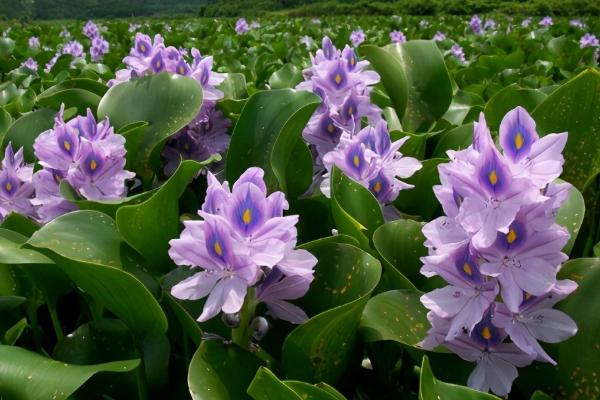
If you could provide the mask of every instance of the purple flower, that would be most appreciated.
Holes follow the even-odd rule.
[[[439,31],[437,31],[433,37],[432,40],[437,41],[435,42],[440,42],[446,40],[446,35],[443,33]]]
[[[49,74],[56,63],[58,59],[61,55],[63,53],[59,52],[58,52],[54,54],[54,55],[46,64],[44,70],[45,73]]]
[[[457,43],[453,44],[450,50],[450,52],[456,59],[462,63],[466,63],[466,60],[463,48],[459,45]]]
[[[34,187],[32,183],[33,171],[33,164],[25,164],[22,147],[15,154],[11,144],[9,143],[5,150],[5,154],[0,169],[0,221],[4,220],[6,216],[13,212],[16,212],[31,217],[35,216],[35,209],[31,203],[31,199],[34,193]]]
[[[38,68],[38,64],[32,57],[29,58],[21,64],[21,67],[23,67],[33,72],[37,72]]]
[[[551,17],[549,16],[545,16],[539,23],[539,25],[544,27],[548,27],[553,25],[553,21]]]
[[[83,57],[84,48],[83,47],[78,41],[74,40],[73,40],[64,45],[62,49],[62,54],[69,54],[73,56],[74,58],[78,58]]]
[[[366,36],[363,30],[359,28],[359,29],[353,31],[350,36],[349,38],[353,46],[356,47],[358,46],[365,41],[366,37]]]
[[[482,26],[482,22],[481,18],[477,15],[473,15],[469,23],[469,27],[472,32],[478,35],[482,35],[484,31]]]
[[[245,19],[243,18],[239,18],[236,22],[235,27],[235,31],[238,35],[242,35],[248,32],[250,29]]]
[[[89,39],[92,40],[96,37],[100,35],[100,34],[99,30],[97,26],[93,21],[89,20],[84,26],[83,31],[84,35]]]
[[[69,31],[66,27],[67,26],[63,26],[61,31],[59,35],[59,37],[63,38],[67,38],[71,37],[71,33]]]
[[[405,34],[401,31],[395,30],[390,32],[390,39],[392,43],[403,43],[407,41]]]
[[[375,124],[381,117],[381,110],[370,102],[370,93],[373,85],[379,82],[379,75],[373,71],[365,70],[370,64],[366,61],[359,61],[353,49],[346,46],[342,52],[336,49],[329,38],[325,36],[322,46],[312,58],[312,66],[303,71],[305,81],[299,84],[296,89],[312,91],[320,96],[323,100],[322,104],[313,115],[303,133],[303,137],[313,148],[316,153],[316,164],[321,165],[322,156],[336,147],[343,130],[355,133],[361,129],[361,121],[365,116],[371,124]]]
[[[204,220],[184,222],[185,228],[179,239],[171,240],[169,254],[176,264],[203,268],[200,272],[174,286],[171,292],[175,297],[182,299],[199,299],[208,296],[203,311],[198,320],[202,322],[212,318],[220,312],[233,313],[240,311],[249,288],[256,289],[256,300],[265,302],[272,315],[295,323],[304,322],[305,314],[295,306],[286,301],[302,297],[313,278],[313,269],[317,261],[308,251],[295,249],[297,233],[295,227],[299,216],[283,216],[283,211],[289,207],[283,193],[277,192],[267,196],[266,186],[263,179],[264,171],[259,168],[249,168],[229,190],[228,182],[222,184],[209,172],[207,194],[199,214]]]
[[[28,39],[28,46],[31,48],[39,48],[40,46],[40,42],[38,37],[34,36],[33,36]]]
[[[128,32],[133,33],[140,29],[142,27],[141,24],[131,23],[130,23],[128,28]]]
[[[256,29],[260,28],[261,25],[260,24],[258,21],[251,21],[253,22],[249,25],[249,29]]]
[[[530,17],[525,18],[527,19],[522,20],[521,25],[521,26],[525,28],[529,27],[532,21],[532,18]]]
[[[570,26],[579,28],[583,29],[587,26],[579,19],[573,19],[569,21],[569,24]]]
[[[483,28],[484,30],[491,29],[496,29],[497,24],[496,24],[495,20],[491,18],[487,18],[484,23]]]
[[[344,132],[341,136],[339,145],[323,157],[324,165],[327,171],[321,184],[321,190],[325,195],[329,196],[330,175],[334,165],[341,169],[346,175],[371,191],[381,204],[387,204],[393,202],[401,190],[414,187],[396,178],[408,178],[423,166],[417,159],[410,157],[403,157],[398,149],[408,140],[408,136],[392,143],[384,120],[380,120],[375,127],[368,126],[355,135]]]
[[[422,274],[429,277],[438,275],[449,284],[422,296],[421,301],[430,310],[428,318],[432,326],[422,346],[428,350],[443,345],[467,361],[478,363],[468,380],[468,386],[503,396],[509,393],[513,381],[518,375],[516,367],[524,366],[535,360],[554,363],[537,341],[560,342],[575,334],[577,326],[566,314],[552,309],[553,305],[575,289],[576,283],[568,281],[557,281],[556,275],[568,256],[561,252],[570,237],[568,231],[554,222],[558,210],[568,196],[571,184],[553,182],[561,173],[564,159],[561,153],[566,143],[567,134],[550,134],[539,139],[534,121],[523,107],[517,107],[506,114],[500,125],[499,137],[502,153],[497,149],[482,114],[475,125],[472,145],[462,151],[448,151],[451,162],[438,166],[441,184],[433,187],[446,215],[428,223],[423,229],[430,255],[422,258]]]
[[[306,46],[307,50],[308,49],[312,48],[314,43],[313,39],[309,36],[305,35],[300,38],[300,43]]]
[[[109,43],[101,36],[97,36],[92,39],[92,44],[90,49],[90,53],[92,61],[95,62],[99,61],[109,50]]]
[[[587,33],[581,37],[580,42],[580,48],[593,47],[600,47],[600,42],[596,36],[590,33]]]
[[[63,120],[64,105],[55,120],[54,128],[38,135],[33,145],[35,154],[43,169],[35,173],[36,198],[32,201],[39,209],[40,221],[47,222],[58,215],[63,211],[73,209],[63,199],[59,191],[59,184],[64,179],[83,197],[90,200],[111,200],[120,198],[126,195],[125,181],[134,177],[134,173],[124,170],[125,162],[125,138],[115,134],[107,119],[98,123],[89,109],[85,117],[79,116],[67,122]]]

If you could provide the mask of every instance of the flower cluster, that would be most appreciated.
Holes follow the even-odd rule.
[[[39,48],[40,46],[40,42],[39,38],[35,36],[31,36],[28,40],[28,46],[31,48]]]
[[[596,36],[592,34],[588,33],[587,33],[580,38],[580,48],[593,47],[600,47],[600,42]]]
[[[556,275],[567,256],[561,252],[569,237],[567,230],[555,223],[555,215],[572,187],[567,183],[554,183],[561,173],[564,160],[561,153],[566,143],[567,133],[538,136],[535,123],[524,108],[518,107],[506,115],[500,124],[499,141],[503,151],[497,150],[482,114],[475,126],[473,144],[463,151],[448,151],[451,162],[439,166],[441,185],[435,186],[434,191],[446,215],[426,224],[423,229],[430,255],[423,258],[422,274],[429,276],[440,275],[449,285],[423,295],[421,301],[430,311],[427,317],[433,326],[421,346],[429,350],[442,344],[464,359],[478,364],[468,380],[469,386],[503,396],[510,392],[513,380],[518,376],[516,367],[523,367],[535,360],[555,363],[537,342],[560,342],[575,334],[577,327],[567,315],[551,307],[577,287],[573,281],[557,281]]]
[[[83,30],[83,34],[90,40],[92,40],[100,35],[100,32],[97,25],[92,21],[88,20],[86,24],[84,25]]]
[[[478,35],[479,35],[483,34],[484,30],[482,26],[482,22],[481,18],[477,15],[473,15],[469,23],[469,27],[472,32]]]
[[[370,124],[375,124],[381,117],[381,110],[370,102],[370,93],[373,85],[379,82],[379,76],[376,72],[365,70],[368,65],[368,61],[359,61],[353,49],[347,46],[341,51],[337,50],[329,38],[325,37],[322,43],[322,49],[318,50],[314,56],[311,55],[312,66],[303,71],[305,81],[299,84],[296,89],[312,91],[321,97],[323,101],[308,123],[303,133],[303,137],[313,148],[316,153],[317,164],[321,164],[323,155],[335,148],[344,130],[353,134],[361,130],[361,118],[366,117]]]
[[[135,174],[124,169],[126,161],[125,139],[120,135],[115,134],[107,119],[97,123],[89,108],[86,116],[79,116],[67,122],[63,118],[64,105],[57,116],[53,128],[40,134],[33,144],[34,152],[42,168],[34,174],[35,198],[30,201],[36,207],[39,221],[47,222],[76,208],[60,194],[60,181],[65,180],[83,197],[90,200],[109,200],[121,198],[126,194],[125,180],[134,178]]]
[[[405,35],[402,31],[395,30],[390,32],[390,39],[392,43],[404,43],[408,40],[407,39]]]
[[[522,19],[521,25],[524,29],[525,28],[529,27],[532,21],[532,17],[528,17],[523,20]]]
[[[21,66],[32,72],[37,72],[38,70],[38,64],[32,57],[29,58],[21,64]]]
[[[104,55],[109,52],[109,44],[102,36],[98,36],[93,38],[91,43],[90,52],[91,60],[94,62],[101,60]]]
[[[450,50],[450,53],[459,61],[463,64],[467,62],[463,49],[459,44],[455,43],[456,44],[453,44]]]
[[[494,19],[490,18],[487,18],[484,23],[483,28],[485,30],[492,30],[496,29],[497,25],[497,24]]]
[[[246,33],[250,30],[250,28],[247,23],[247,21],[243,18],[239,18],[236,22],[235,27],[235,31],[238,35],[242,35]]]
[[[569,21],[569,24],[570,26],[579,28],[583,29],[587,26],[579,19],[573,19]]]
[[[35,209],[31,203],[31,199],[34,193],[34,187],[32,182],[33,172],[34,168],[32,164],[26,164],[24,160],[22,147],[15,154],[11,144],[9,143],[5,150],[5,155],[0,168],[0,221],[4,220],[5,217],[12,212],[16,212],[26,216],[34,217],[35,213]]]
[[[311,49],[313,46],[314,42],[312,38],[313,37],[307,36],[309,35],[305,35],[300,38],[299,42],[305,46],[307,50]]]
[[[553,19],[549,16],[545,16],[539,23],[539,25],[544,27],[548,27],[553,25]]]
[[[446,36],[443,32],[437,31],[434,35],[432,39],[432,40],[437,42],[441,42],[445,40],[446,40]]]
[[[323,156],[324,165],[327,171],[321,184],[321,192],[329,198],[330,192],[330,177],[334,165],[344,172],[347,176],[371,191],[381,204],[385,205],[393,202],[401,190],[414,187],[396,178],[408,178],[423,166],[417,159],[410,157],[403,157],[399,150],[409,137],[404,138],[392,143],[387,128],[387,124],[382,118],[374,127],[368,126],[355,135],[351,135],[347,132],[342,133],[340,142],[336,148]]]
[[[225,95],[215,87],[225,80],[225,75],[212,70],[213,64],[213,58],[209,56],[202,57],[199,51],[195,48],[191,49],[191,63],[186,58],[187,50],[183,51],[171,46],[165,46],[162,36],[158,34],[152,39],[144,34],[137,32],[134,45],[129,55],[122,61],[127,65],[127,69],[117,71],[115,80],[110,81],[108,85],[114,85],[140,76],[156,74],[164,71],[193,78],[203,87],[203,103],[194,121],[172,137],[166,146],[162,156],[167,160],[165,171],[168,175],[173,172],[182,158],[202,161],[212,154],[224,152],[228,146],[229,140],[228,129],[231,124],[216,107],[216,102]]]
[[[356,47],[363,43],[366,39],[366,36],[363,30],[359,28],[359,29],[355,30],[351,33],[349,38],[353,46]]]
[[[268,195],[263,177],[264,173],[261,168],[249,168],[235,183],[231,191],[227,182],[221,183],[209,172],[206,198],[199,213],[202,221],[186,221],[180,238],[171,240],[169,254],[176,264],[201,268],[202,270],[174,286],[170,292],[176,298],[193,300],[208,297],[198,321],[206,321],[221,312],[231,315],[240,311],[246,297],[253,303],[264,302],[271,316],[300,324],[307,319],[306,314],[298,307],[288,302],[303,296],[307,291],[313,279],[313,269],[317,262],[316,258],[306,250],[296,249],[297,232],[295,227],[299,216],[283,216],[283,211],[289,207],[282,191]]]

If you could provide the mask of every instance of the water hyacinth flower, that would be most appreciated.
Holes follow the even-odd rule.
[[[32,57],[29,58],[21,64],[21,67],[23,67],[32,72],[37,72],[38,68],[38,64]]]
[[[548,27],[553,25],[553,19],[549,16],[545,16],[539,23],[539,25],[544,27]]]
[[[587,26],[579,19],[573,19],[569,21],[569,24],[570,26],[579,28],[583,29]]]
[[[100,35],[100,32],[97,26],[93,21],[89,20],[86,23],[83,28],[83,33],[89,40],[93,40],[96,37]]]
[[[357,133],[361,128],[361,118],[366,117],[370,124],[376,124],[381,117],[381,110],[370,102],[370,94],[373,85],[380,81],[377,72],[365,70],[370,64],[366,61],[359,61],[353,49],[347,46],[341,52],[336,48],[328,37],[324,37],[322,46],[311,59],[313,65],[303,71],[305,81],[297,85],[296,89],[312,91],[323,99],[322,104],[312,116],[303,132],[303,137],[311,146],[316,154],[316,164],[321,165],[323,155],[335,148],[343,131]]]
[[[64,38],[69,38],[71,37],[71,33],[69,31],[66,26],[63,26],[61,31],[59,35],[59,37]]]
[[[61,52],[58,52],[54,54],[54,55],[46,64],[44,70],[45,73],[50,73],[52,69],[56,63],[58,59],[62,54]]]
[[[306,46],[307,49],[311,49],[313,46],[314,42],[312,38],[309,36],[305,35],[300,38],[300,43]]]
[[[453,44],[450,50],[450,52],[456,59],[462,63],[466,63],[466,60],[463,48],[459,45],[457,43]]]
[[[235,26],[235,30],[236,34],[241,35],[247,33],[250,29],[248,25],[246,20],[243,18],[239,18],[236,22]]]
[[[295,226],[299,216],[283,216],[283,211],[289,207],[282,191],[267,195],[263,169],[254,167],[249,169],[236,181],[230,190],[228,182],[220,183],[209,171],[207,195],[199,213],[203,220],[184,222],[185,227],[180,238],[171,240],[169,254],[175,263],[203,270],[174,286],[171,291],[172,296],[181,299],[200,299],[208,296],[198,321],[205,322],[221,312],[231,314],[240,311],[248,292],[253,293],[254,298],[265,303],[271,315],[295,323],[304,322],[307,318],[303,311],[289,302],[304,295],[313,279],[313,269],[317,262],[316,258],[306,250],[295,249],[297,234]]]
[[[593,47],[600,47],[600,42],[596,36],[590,33],[587,33],[581,37],[580,40],[580,48]]]
[[[321,192],[329,198],[330,192],[330,177],[334,165],[344,172],[347,176],[371,191],[381,204],[385,205],[393,202],[401,190],[414,187],[397,178],[407,178],[413,175],[417,170],[421,169],[422,165],[417,159],[403,156],[399,151],[400,147],[407,141],[409,136],[392,143],[387,128],[387,123],[382,119],[374,127],[368,126],[355,135],[344,132],[341,136],[339,145],[323,157],[323,162],[327,171],[321,184]]]
[[[391,32],[390,33],[390,39],[392,43],[405,43],[407,40],[405,34],[401,31],[395,30]]]
[[[33,174],[33,164],[26,164],[23,155],[23,149],[21,148],[15,153],[10,142],[5,150],[5,154],[0,167],[0,223],[8,215],[13,212],[19,213],[26,216],[33,217],[35,214],[35,209],[31,203],[31,199],[34,193],[34,187],[32,182]]]
[[[443,32],[437,31],[433,37],[432,40],[437,42],[441,42],[445,40],[446,40],[446,36]]]
[[[521,22],[521,26],[525,28],[529,27],[532,21],[532,18],[530,17],[528,17]]]
[[[474,127],[473,144],[464,150],[448,152],[451,162],[438,166],[441,184],[433,189],[446,215],[428,223],[423,229],[430,255],[422,258],[423,266],[420,272],[428,277],[440,275],[449,285],[423,295],[420,301],[429,309],[428,318],[432,326],[421,345],[427,349],[444,346],[466,360],[478,363],[468,380],[468,386],[502,396],[509,394],[514,379],[518,376],[517,367],[525,366],[535,360],[555,364],[538,342],[558,343],[576,334],[577,326],[571,318],[551,307],[578,287],[575,282],[556,280],[557,273],[568,258],[562,251],[569,238],[569,232],[555,222],[555,217],[568,196],[571,184],[553,182],[561,174],[564,161],[562,151],[566,145],[567,133],[549,134],[540,139],[534,121],[524,108],[517,107],[506,114],[500,124],[499,133],[500,150],[496,147],[482,113]]]
[[[33,36],[28,39],[28,46],[31,48],[39,48],[40,46],[40,41],[38,37],[34,36]]]
[[[75,40],[73,40],[64,45],[62,49],[62,53],[65,54],[69,54],[75,58],[79,58],[83,57],[84,53],[84,48],[81,43]]]
[[[363,30],[359,28],[359,29],[355,30],[351,33],[349,38],[353,46],[356,47],[363,43],[365,41],[366,37],[366,36]]]
[[[78,116],[67,122],[63,120],[64,105],[55,118],[55,123],[53,128],[40,134],[33,144],[34,152],[43,168],[33,176],[37,195],[31,202],[37,207],[40,221],[47,222],[59,215],[75,208],[60,195],[59,186],[61,181],[66,180],[80,196],[90,200],[114,200],[126,196],[126,180],[134,178],[135,174],[124,169],[126,160],[125,140],[123,136],[115,134],[108,120],[97,122],[89,109],[86,116]]]
[[[260,24],[258,21],[251,21],[253,22],[249,25],[249,29],[256,29],[260,28],[261,25]]]
[[[487,18],[484,23],[483,28],[485,30],[492,29],[490,30],[496,29],[497,24],[496,24],[495,20],[491,18]]]
[[[419,23],[419,27],[423,29],[429,27],[429,21],[428,21],[424,19],[421,19]]]
[[[137,31],[142,27],[141,24],[131,23],[130,23],[128,28],[128,32],[131,33],[133,33]]]
[[[109,50],[109,43],[101,36],[97,36],[92,39],[92,43],[90,49],[90,53],[92,61],[95,62],[99,61]]]
[[[469,27],[472,32],[478,35],[483,34],[484,31],[482,26],[482,22],[481,18],[477,15],[473,15],[469,23]]]

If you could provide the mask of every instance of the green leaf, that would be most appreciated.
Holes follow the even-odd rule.
[[[67,108],[76,107],[78,114],[85,114],[87,107],[95,111],[102,98],[97,94],[84,89],[74,88],[57,91],[44,97],[37,97],[37,104],[58,110],[63,102]]]
[[[2,148],[5,148],[10,142],[15,150],[23,146],[25,159],[27,162],[32,163],[36,161],[33,151],[33,143],[39,134],[53,127],[54,123],[55,111],[49,109],[43,108],[27,114],[16,120],[8,130],[3,140]]]
[[[0,108],[0,143],[4,142],[3,141],[4,136],[12,124],[12,119],[11,115],[2,108]]]
[[[227,345],[218,340],[203,341],[193,357],[189,367],[188,378],[188,384],[192,398],[196,400],[235,400],[244,398],[248,387],[262,363],[260,359],[253,354],[240,348],[236,344]]]
[[[123,206],[116,211],[116,224],[125,241],[140,253],[158,270],[167,271],[172,263],[168,255],[168,241],[178,236],[180,232],[178,200],[188,185],[196,175],[202,166],[211,162],[212,158],[202,163],[189,160],[182,161],[175,173],[148,199],[138,204]]]
[[[424,355],[421,367],[419,391],[419,400],[437,400],[441,399],[448,400],[499,400],[499,398],[490,394],[481,392],[467,387],[443,382],[436,379],[431,368],[428,358]]]
[[[549,396],[544,393],[545,392],[540,391],[537,391],[533,393],[530,399],[531,400],[554,400]]]
[[[298,303],[312,318],[292,331],[287,337],[283,345],[282,360],[287,378],[312,382],[324,381],[333,384],[342,377],[348,365],[357,355],[355,346],[358,342],[357,330],[362,312],[371,293],[379,281],[381,270],[379,262],[367,253],[354,246],[346,244],[316,241],[302,246],[316,256],[319,261],[315,269],[315,278],[307,294]]]
[[[417,290],[406,289],[402,290],[394,290],[379,294],[370,299],[365,307],[360,325],[360,330],[365,341],[369,342],[393,340],[411,348],[420,349],[417,345],[424,339],[430,326],[426,317],[427,311],[419,300],[423,293]]]
[[[325,383],[319,383],[314,385],[304,382],[289,380],[284,381],[284,383],[295,392],[298,393],[303,400],[347,400],[344,396],[335,389]]]
[[[451,103],[453,95],[450,77],[445,64],[444,59],[435,42],[428,40],[412,40],[402,44],[391,44],[382,49],[378,49],[371,46],[362,46],[361,51],[372,64],[374,69],[382,76],[382,81],[398,115],[402,121],[402,125],[405,130],[413,132],[427,130],[431,125],[445,114]],[[406,107],[401,107],[406,93]],[[405,75],[405,83],[402,75]]]
[[[272,90],[288,88],[295,88],[297,84],[298,84],[304,80],[301,69],[290,63],[284,65],[278,70],[273,73],[269,79],[269,85]]]
[[[291,388],[281,381],[268,369],[264,367],[260,367],[253,380],[248,388],[247,392],[254,400],[302,400],[303,398]]]
[[[424,220],[429,220],[439,212],[440,207],[439,202],[435,196],[432,187],[439,184],[438,165],[448,161],[447,159],[434,158],[422,161],[422,168],[414,173],[411,177],[402,180],[415,186],[410,189],[401,190],[394,204],[400,211],[412,215],[420,215]]]
[[[506,113],[518,106],[524,107],[527,111],[532,112],[538,104],[539,104],[548,96],[544,93],[534,89],[522,88],[515,84],[512,84],[497,92],[487,103],[484,110],[486,121],[491,130],[498,131],[501,121]]]
[[[337,226],[340,233],[349,235],[357,239],[363,249],[369,249],[369,242],[375,230],[382,225],[384,221],[381,206],[379,202],[370,191],[348,177],[338,168],[334,166],[330,180],[332,213]]]
[[[556,222],[567,229],[570,234],[570,239],[562,250],[565,254],[570,254],[577,237],[582,224],[583,223],[586,209],[584,199],[581,193],[573,186],[568,197],[559,210],[556,218]]]
[[[152,166],[156,167],[156,159],[151,160],[151,156],[157,159],[163,143],[170,137],[194,119],[197,115],[202,103],[202,91],[200,85],[193,78],[163,73],[112,86],[102,98],[98,107],[98,117],[101,119],[108,116],[113,126],[118,129],[133,122],[146,121],[150,124],[145,133],[138,152],[138,156],[135,163],[135,171],[146,180],[152,176]]]
[[[473,136],[473,124],[469,123],[449,130],[440,134],[437,139],[438,139],[432,154],[431,158],[443,158],[447,157],[446,150],[459,150],[467,148],[468,146],[472,144]]]
[[[588,181],[600,172],[600,101],[597,101],[600,90],[600,72],[593,69],[588,69],[567,82],[552,93],[533,111],[532,115],[537,124],[537,130],[541,135],[553,132],[568,132],[568,140],[563,154],[565,159],[563,179],[574,184],[581,192]]]
[[[50,399],[63,400],[68,398],[93,375],[100,372],[127,372],[136,368],[139,364],[139,360],[121,361],[101,364],[80,366],[67,364],[47,358],[18,347],[0,345],[0,382],[0,392],[9,398],[24,400]]]
[[[265,181],[270,191],[280,189],[287,191],[286,171],[291,160],[289,156],[300,139],[302,131],[314,111],[320,103],[320,98],[313,93],[288,89],[257,92],[246,103],[232,134],[230,146],[228,151],[225,172],[228,182],[233,183],[248,167],[257,166],[265,169]],[[306,159],[302,159],[303,163],[302,168],[312,172],[312,161],[309,165]],[[300,167],[295,165],[295,169]]]
[[[245,76],[240,73],[226,73],[227,77],[218,87],[218,89],[224,92],[224,99],[242,99],[247,97],[246,83]]]
[[[444,115],[443,118],[452,124],[460,126],[474,106],[483,106],[485,103],[482,97],[472,92],[462,90],[458,90],[455,95],[448,109]]]
[[[360,47],[360,52],[370,63],[380,76],[385,89],[399,118],[404,116],[408,101],[408,83],[402,60],[397,57],[397,53],[392,52],[388,49],[370,45],[365,45]]]
[[[114,221],[105,214],[94,211],[75,211],[57,218],[34,233],[27,243],[35,248],[49,250],[44,253],[54,261],[59,268],[63,270],[76,285],[125,322],[136,335],[141,337],[157,333],[164,333],[167,329],[167,320],[158,303],[142,283],[129,273],[121,269],[120,249],[123,244],[122,239],[115,227]]]

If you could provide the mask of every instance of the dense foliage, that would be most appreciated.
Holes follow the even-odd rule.
[[[600,348],[598,342],[600,291],[600,120],[597,18],[409,17],[336,17],[316,19],[177,19],[55,23],[5,24],[0,42],[0,140],[3,159],[0,169],[0,397],[11,399],[144,399],[148,398],[241,399],[494,399],[599,398]]]

